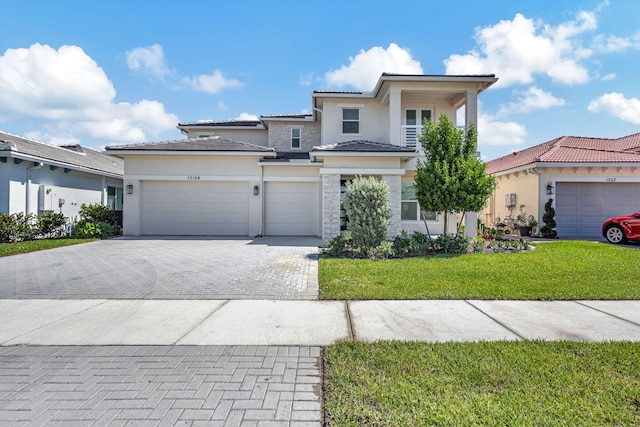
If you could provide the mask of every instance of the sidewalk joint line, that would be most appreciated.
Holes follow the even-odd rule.
[[[515,335],[519,338],[523,340],[526,340],[526,338],[518,333],[514,330],[509,327],[504,323],[498,320],[470,302],[469,300],[464,300],[465,302],[477,310],[481,313],[500,325]]]
[[[640,324],[635,322],[608,312],[597,308],[576,300],[572,301],[577,304],[581,305],[585,307],[602,313],[615,318],[632,324],[640,327]]]
[[[215,308],[208,314],[195,324],[186,332],[175,341],[171,345],[175,346],[188,335],[201,325],[213,315],[225,306],[231,301],[229,300],[224,300],[219,306]]]
[[[344,302],[345,306],[345,311],[346,319],[348,324],[348,328],[351,340],[357,340],[352,321],[350,312],[349,301],[345,300]]]
[[[27,335],[46,327],[54,324],[68,319],[72,317],[97,307],[101,305],[105,304],[111,300],[108,299],[102,299],[102,302],[96,304],[79,311],[57,319],[45,324],[39,326],[22,334],[13,337],[0,343],[0,346],[5,346],[9,342],[17,339],[22,336]],[[55,299],[53,300],[43,300],[46,301],[64,301]],[[77,300],[63,300],[66,301],[79,301]],[[32,345],[31,343],[27,343],[27,345]],[[86,301],[85,299],[80,301]],[[31,301],[29,300],[23,300],[26,301]],[[38,301],[43,301],[42,299]]]

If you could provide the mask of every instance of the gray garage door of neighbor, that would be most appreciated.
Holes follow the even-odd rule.
[[[320,184],[316,182],[267,182],[265,193],[265,234],[273,236],[283,235],[316,236],[320,234],[319,220],[320,198],[319,194]]]
[[[573,182],[569,183],[560,182],[556,183],[556,218],[558,235],[562,238],[580,237],[587,238],[601,238],[601,227],[604,221],[611,217],[630,214],[640,210],[640,183],[595,183]]]
[[[175,181],[143,181],[142,186],[141,199],[141,234],[146,235],[229,235],[248,236],[250,185],[246,182]]]

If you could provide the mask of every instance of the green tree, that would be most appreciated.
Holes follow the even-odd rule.
[[[346,193],[343,201],[348,219],[347,228],[351,235],[353,246],[358,249],[364,254],[379,246],[385,238],[386,232],[391,216],[391,211],[388,196],[388,186],[386,182],[379,181],[373,177],[356,177],[347,187]]]
[[[424,211],[443,212],[444,216],[445,234],[448,227],[448,215],[455,212],[462,213],[480,211],[485,205],[496,185],[495,177],[486,173],[486,165],[475,156],[477,139],[475,127],[470,126],[468,132],[456,128],[445,113],[442,113],[438,122],[429,121],[425,123],[420,140],[426,159],[417,163],[416,175],[414,184],[420,208]]]

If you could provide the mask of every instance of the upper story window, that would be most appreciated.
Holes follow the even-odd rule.
[[[291,128],[291,148],[293,149],[297,149],[301,148],[301,128]]]
[[[360,118],[360,110],[357,108],[342,108],[342,134],[360,134],[360,128],[359,124]]]

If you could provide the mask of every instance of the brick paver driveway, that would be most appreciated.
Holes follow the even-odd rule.
[[[320,238],[304,237],[269,237],[252,239],[230,238],[175,238],[171,237],[139,238],[124,237],[14,256],[0,258],[0,298],[85,299],[95,298],[124,299],[316,299],[318,295],[317,270],[317,247],[321,242]]]
[[[159,425],[254,426],[289,427],[320,426],[322,421],[321,400],[320,347],[233,346],[179,346],[71,347],[0,347],[0,425],[84,425],[88,426]]]

